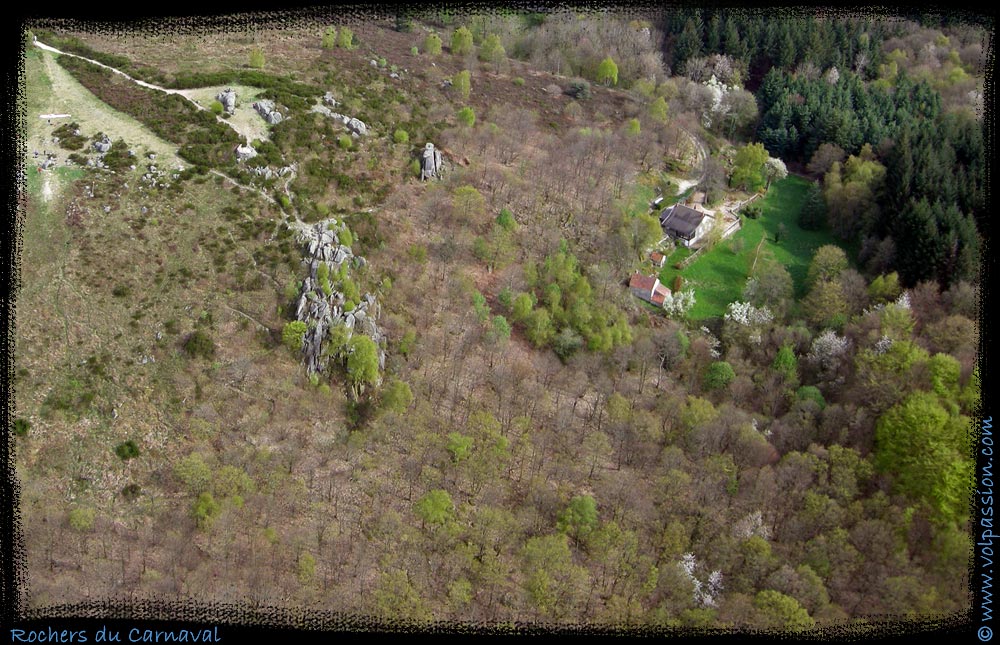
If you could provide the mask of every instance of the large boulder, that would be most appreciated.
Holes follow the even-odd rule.
[[[235,151],[236,157],[238,161],[245,161],[256,157],[258,153],[253,147],[249,145],[241,144],[236,147]]]
[[[442,159],[441,152],[434,147],[433,143],[427,142],[422,154],[421,163],[421,180],[425,180],[431,178],[439,178],[442,167]]]
[[[346,124],[348,128],[353,133],[362,136],[366,135],[368,130],[366,124],[362,121],[356,118],[350,118]]]
[[[105,135],[101,140],[94,142],[93,146],[94,150],[100,153],[106,153],[112,148],[112,144],[109,138]]]
[[[237,96],[235,91],[228,87],[226,90],[218,94],[216,98],[223,106],[224,110],[228,113],[233,113],[235,110]]]

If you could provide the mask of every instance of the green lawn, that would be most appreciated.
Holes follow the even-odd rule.
[[[828,230],[806,232],[797,225],[797,217],[809,188],[809,181],[797,176],[790,176],[773,184],[766,197],[761,200],[762,214],[758,220],[745,219],[742,229],[728,239],[702,255],[680,272],[672,266],[691,253],[685,248],[679,248],[668,260],[660,275],[661,282],[672,289],[675,276],[679,274],[684,278],[684,289],[691,287],[695,289],[696,303],[690,314],[691,319],[699,320],[724,314],[729,303],[739,299],[761,240],[766,234],[766,239],[760,249],[761,259],[769,254],[786,267],[793,278],[797,299],[803,295],[806,272],[815,250],[821,245],[837,243]],[[773,242],[782,222],[785,229],[778,243]],[[738,253],[733,253],[734,243],[737,249],[742,244]]]

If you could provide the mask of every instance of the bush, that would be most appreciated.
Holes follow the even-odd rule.
[[[346,134],[343,134],[338,137],[338,145],[341,149],[348,150],[352,147],[353,143],[352,137]]]
[[[214,114],[219,115],[223,114],[224,107],[221,102],[217,100],[213,100],[210,104],[210,109]]]
[[[128,501],[134,501],[140,497],[141,493],[141,488],[138,484],[132,483],[122,488],[121,493],[124,498]]]
[[[673,285],[672,291],[677,292],[681,291],[683,283],[683,279],[681,275],[677,275],[674,280]]]
[[[576,99],[581,100],[589,99],[591,96],[591,87],[589,82],[579,78],[578,80],[572,81],[566,91],[567,94]]]
[[[524,86],[525,82],[525,79],[521,77],[516,77],[513,79],[513,83],[517,86]]]
[[[265,63],[264,54],[260,47],[256,47],[249,53],[249,66],[256,69],[262,69]]]
[[[467,106],[458,111],[457,116],[459,122],[470,128],[474,126],[476,118],[473,109]]]
[[[501,62],[506,55],[506,51],[502,45],[499,36],[495,34],[491,34],[485,38],[480,48],[479,55],[480,60],[497,64]]]
[[[395,143],[400,144],[404,144],[409,142],[409,136],[406,130],[402,129],[397,129],[393,135],[393,139]]]
[[[386,67],[388,63],[387,64],[387,60],[383,57],[378,59],[377,63],[379,67]]]
[[[215,356],[215,347],[214,342],[210,336],[203,330],[197,330],[189,335],[183,346],[185,352],[193,358],[202,357],[209,360]]]
[[[440,37],[436,34],[429,34],[424,41],[424,50],[428,55],[437,56],[442,53],[442,42]]]
[[[418,178],[421,174],[421,165],[419,159],[412,159],[409,166],[412,175]]]
[[[762,208],[760,204],[756,202],[744,206],[740,211],[740,214],[751,219],[756,219],[760,216],[762,212]]]
[[[410,50],[411,55],[415,56],[418,55],[419,51],[417,47],[416,46],[412,46]]]
[[[297,352],[301,350],[303,344],[304,336],[308,329],[306,323],[297,320],[289,322],[285,325],[282,331],[282,343],[292,351]]]
[[[30,428],[30,422],[23,418],[19,418],[14,421],[13,427],[13,431],[16,436],[26,436]]]
[[[74,530],[81,531],[88,531],[92,529],[94,524],[95,514],[94,509],[86,509],[78,508],[69,511],[69,521],[70,525]]]
[[[132,458],[139,456],[140,452],[136,443],[132,440],[128,440],[117,445],[114,450],[117,456],[124,461],[126,461]]]

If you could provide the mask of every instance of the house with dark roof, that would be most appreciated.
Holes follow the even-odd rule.
[[[629,288],[633,295],[662,308],[666,296],[670,295],[670,290],[659,282],[657,276],[645,276],[639,273],[636,273],[631,276],[629,283]]]
[[[698,243],[703,236],[710,230],[714,222],[714,218],[709,214],[682,204],[676,204],[661,212],[660,223],[663,230],[666,235],[677,240],[685,246],[690,247]]]

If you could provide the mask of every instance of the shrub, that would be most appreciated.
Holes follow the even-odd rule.
[[[338,233],[338,238],[341,244],[349,247],[353,244],[354,240],[353,235],[348,227],[345,225],[343,229]]]
[[[262,69],[265,64],[264,53],[260,47],[256,47],[249,53],[249,66],[256,69]]]
[[[412,175],[418,178],[421,174],[421,165],[419,159],[412,159],[409,166]]]
[[[122,496],[128,501],[134,501],[140,497],[141,493],[141,487],[137,484],[133,483],[125,486],[121,491]]]
[[[674,279],[672,291],[676,292],[680,292],[683,284],[683,280],[682,276],[678,275]]]
[[[521,77],[516,77],[513,79],[513,83],[517,86],[524,86],[525,82],[525,79]]]
[[[409,136],[406,130],[402,129],[397,129],[393,135],[393,139],[395,143],[400,144],[404,144],[409,142]]]
[[[379,67],[386,67],[388,63],[387,64],[387,60],[383,57],[378,59],[377,63]]]
[[[641,131],[641,124],[637,118],[633,118],[629,120],[626,129],[626,133],[631,136],[638,136]]]
[[[567,94],[576,99],[580,100],[584,100],[591,97],[591,89],[590,84],[587,80],[579,79],[578,80],[572,81],[566,91]]]
[[[744,206],[740,211],[740,214],[751,219],[756,219],[760,216],[762,212],[762,208],[760,204],[756,202]]]
[[[117,456],[124,461],[126,461],[132,458],[139,456],[140,452],[136,443],[132,440],[128,440],[117,445],[114,450]]]
[[[308,329],[306,323],[301,321],[296,320],[290,322],[285,325],[282,331],[282,342],[292,351],[297,352],[301,350],[303,344],[304,336]]]
[[[19,418],[14,421],[13,427],[13,431],[16,436],[26,436],[30,427],[30,422],[23,418]]]
[[[221,507],[215,500],[210,492],[205,491],[201,493],[195,502],[192,508],[192,514],[199,528],[208,528],[221,511]]]
[[[467,106],[458,111],[457,116],[459,122],[470,128],[474,126],[476,118],[473,109]]]
[[[217,100],[213,100],[210,104],[210,109],[214,114],[219,115],[223,114],[224,107],[221,102]]]
[[[189,335],[183,346],[186,353],[193,358],[202,357],[208,359],[214,357],[215,351],[214,341],[204,330],[197,330]]]
[[[70,525],[74,530],[81,531],[88,531],[92,529],[94,524],[95,514],[93,509],[76,508],[78,509],[72,509],[69,513],[69,521]]]
[[[413,46],[410,50],[411,55],[415,56],[418,55],[419,51],[417,46]]]
[[[351,137],[347,134],[343,134],[338,137],[338,145],[341,149],[348,150],[352,147],[353,141]]]

